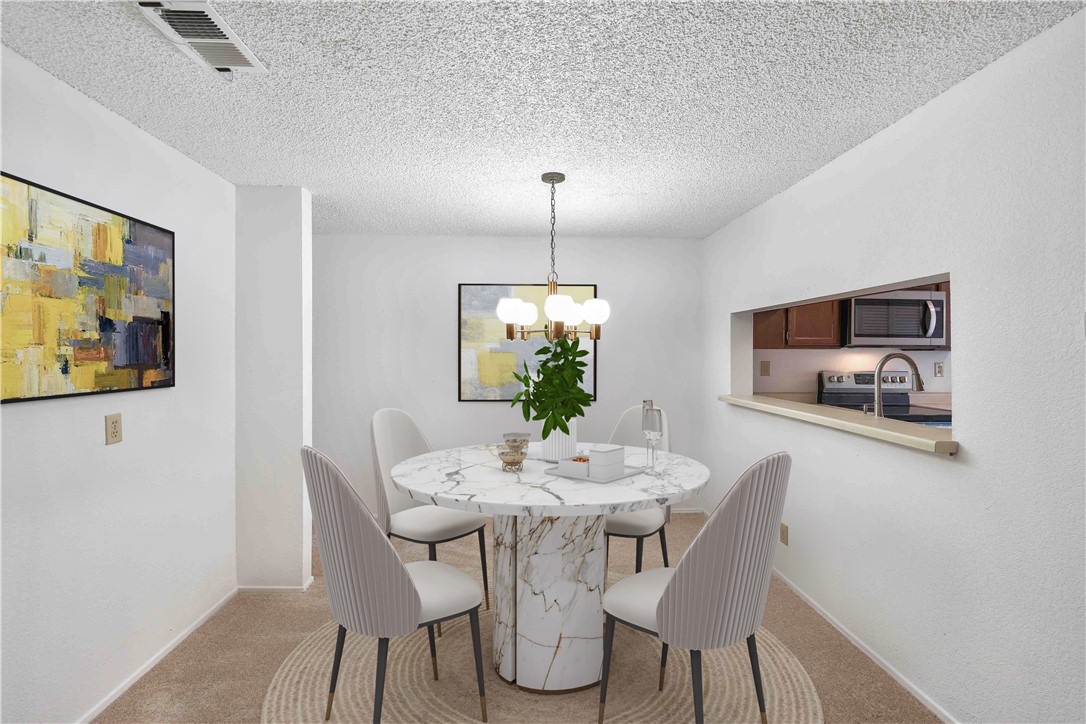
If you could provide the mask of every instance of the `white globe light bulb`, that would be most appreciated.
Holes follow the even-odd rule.
[[[544,312],[548,319],[554,321],[564,321],[574,303],[572,297],[568,295],[556,294],[558,295],[548,295],[544,304]]]
[[[518,317],[515,323],[525,326],[529,326],[535,323],[538,319],[538,307],[533,303],[523,302],[518,310]]]
[[[496,313],[500,321],[506,324],[514,323],[517,321],[519,308],[525,303],[518,298],[503,297],[499,301],[496,309]]]
[[[593,298],[588,300],[583,304],[585,321],[591,324],[603,324],[609,319],[610,313],[610,306],[608,302],[602,299]]]
[[[567,310],[565,321],[566,324],[574,327],[584,322],[583,304],[575,303]]]

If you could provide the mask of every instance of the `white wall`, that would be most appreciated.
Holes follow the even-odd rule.
[[[3,52],[3,167],[5,171],[176,231],[176,388],[4,405],[3,415],[3,719],[7,721],[69,721],[87,717],[119,686],[236,589],[234,454],[234,187],[5,48]],[[104,447],[104,414],[123,414],[124,442]]]
[[[790,547],[779,547],[775,564],[784,575],[951,718],[981,721],[1081,721],[1084,713],[1084,388],[1083,304],[1084,300],[1084,24],[1082,11],[1022,46],[709,238],[706,251],[706,327],[710,331],[703,396],[716,492],[760,456],[784,448],[795,460],[784,520],[790,525]],[[957,458],[938,456],[725,404],[715,397],[750,378],[750,326],[731,313],[945,273],[953,280],[954,430],[963,450]],[[732,370],[732,331],[749,352]]]
[[[521,414],[504,402],[458,402],[458,283],[543,283],[549,267],[545,226],[539,238],[317,236],[314,245],[314,329],[315,445],[339,463],[368,503],[374,499],[369,430],[372,413],[383,407],[401,407],[413,415],[435,448],[500,441],[500,433],[526,427]],[[573,239],[558,237],[558,270],[563,283],[597,283],[599,295],[609,301],[613,310],[598,346],[598,398],[579,425],[578,437],[586,442],[606,440],[623,409],[650,397],[669,413],[674,451],[700,456],[701,339],[701,242],[685,240],[637,239]],[[532,432],[538,437],[542,423],[531,423]]]
[[[238,584],[244,589],[304,589],[310,585],[312,556],[311,514],[305,489],[299,449],[312,440],[312,230],[310,193],[305,188],[238,186],[237,191],[236,237],[239,267],[236,338],[238,375],[237,386],[237,538]]]

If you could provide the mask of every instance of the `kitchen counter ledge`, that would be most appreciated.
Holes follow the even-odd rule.
[[[726,403],[829,427],[891,443],[939,454],[954,455],[958,452],[958,442],[952,439],[952,429],[930,427],[886,418],[878,418],[857,411],[823,405],[804,403],[761,395],[720,395],[719,399]]]

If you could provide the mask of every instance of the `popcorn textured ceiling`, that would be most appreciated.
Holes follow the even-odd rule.
[[[312,190],[316,231],[406,234],[546,235],[550,205],[542,171],[563,170],[568,180],[558,188],[558,228],[560,235],[704,237],[881,130],[1031,37],[1081,9],[1082,2],[880,2],[876,3],[642,2],[627,0],[573,2],[213,2],[213,6],[269,68],[270,74],[227,82],[177,51],[129,2],[3,2],[2,43],[213,171],[238,184],[301,185]]]

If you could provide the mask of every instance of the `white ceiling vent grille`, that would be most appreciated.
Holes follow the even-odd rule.
[[[251,51],[212,8],[208,2],[185,0],[164,0],[160,2],[139,1],[138,5],[145,17],[185,54],[228,78],[232,78],[234,73],[264,74],[267,70]]]

